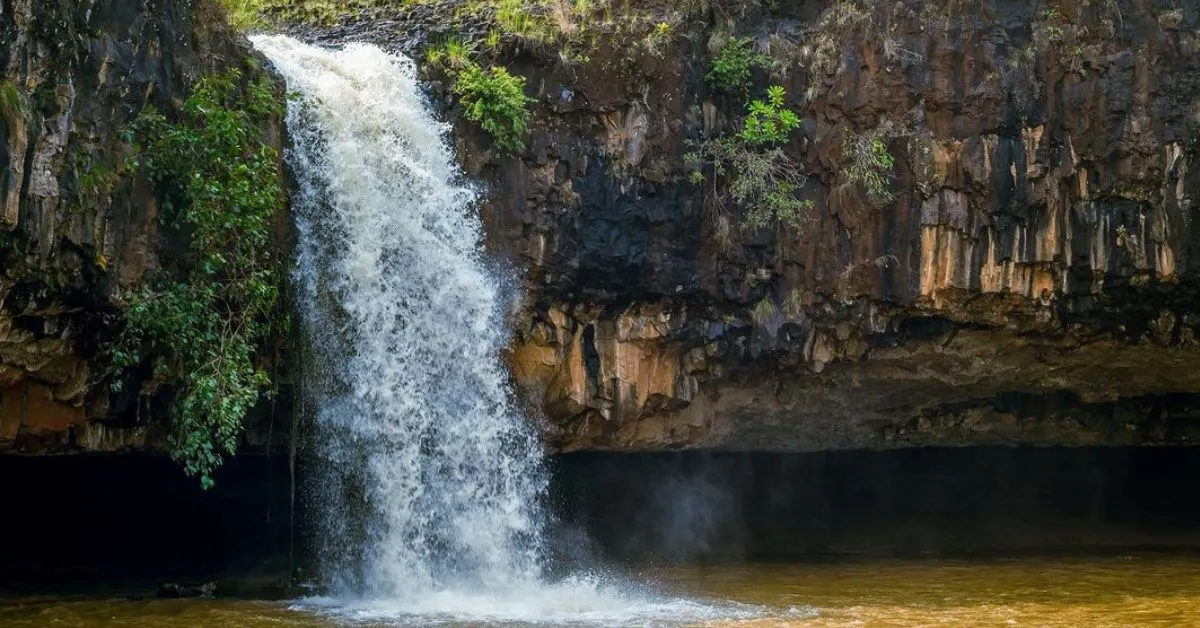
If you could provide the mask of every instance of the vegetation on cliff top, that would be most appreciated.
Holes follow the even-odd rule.
[[[240,72],[200,79],[177,122],[152,109],[142,113],[126,134],[135,151],[129,166],[160,185],[167,198],[159,217],[165,232],[188,238],[188,252],[171,267],[152,277],[140,291],[130,296],[124,329],[109,351],[117,369],[134,367],[147,361],[153,365],[154,383],[172,385],[175,395],[170,418],[169,444],[172,456],[207,489],[224,456],[235,453],[245,417],[271,382],[255,357],[282,318],[278,310],[282,280],[279,255],[272,236],[272,218],[285,201],[280,174],[280,155],[265,139],[264,123],[282,112],[280,100],[265,77],[243,84]]]
[[[463,26],[486,24],[490,27],[489,40],[497,44],[502,36],[518,40],[528,45],[553,47],[567,60],[584,61],[600,42],[623,42],[624,47],[660,54],[680,24],[707,6],[707,0],[684,0],[676,2],[639,4],[623,0],[220,0],[226,7],[234,24],[240,28],[249,29],[281,24],[328,26],[346,20],[368,19],[378,15],[394,15],[421,6],[432,6],[456,29]]]

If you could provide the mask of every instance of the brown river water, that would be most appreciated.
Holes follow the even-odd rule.
[[[430,615],[380,612],[341,607],[337,602],[303,600],[278,602],[226,599],[143,600],[82,596],[60,597],[0,597],[0,627],[33,626],[232,626],[258,627],[391,626],[524,626],[528,625],[673,626],[1200,626],[1200,557],[1163,554],[1132,554],[1094,558],[1035,558],[979,560],[872,560],[811,563],[639,569],[619,577],[640,592],[633,598],[597,607],[570,589],[538,598],[507,605],[500,612],[478,611],[478,600],[464,600],[461,612]]]

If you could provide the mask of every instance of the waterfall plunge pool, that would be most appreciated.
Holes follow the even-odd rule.
[[[0,487],[7,514],[0,521],[5,551],[0,558],[0,626],[409,626],[413,625],[848,626],[1008,625],[1077,626],[1179,625],[1181,617],[1200,616],[1200,500],[1195,499],[1194,478],[1200,477],[1200,448],[972,448],[800,454],[737,453],[573,454],[550,459],[553,528],[548,541],[564,574],[581,574],[586,563],[608,565],[607,577],[572,578],[508,599],[483,596],[432,599],[429,607],[317,599],[153,599],[157,586],[171,579],[201,580],[279,563],[287,552],[287,468],[254,456],[235,460],[212,493],[202,494],[167,459],[147,457],[0,458],[2,477],[22,479]]]

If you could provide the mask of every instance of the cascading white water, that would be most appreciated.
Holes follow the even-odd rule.
[[[542,579],[540,494],[546,489],[541,447],[533,430],[511,407],[499,353],[504,340],[502,279],[485,269],[480,254],[481,226],[475,212],[476,193],[464,183],[443,137],[448,129],[431,115],[410,60],[365,44],[334,51],[313,47],[283,36],[259,36],[252,39],[300,97],[289,100],[287,119],[292,145],[286,156],[297,185],[291,200],[297,231],[297,300],[308,345],[302,397],[314,419],[319,466],[310,483],[321,567],[331,597],[308,599],[296,608],[346,615],[356,620],[410,623],[547,622],[553,625],[659,625],[760,616],[756,606],[704,603],[649,594],[635,586],[584,573],[549,583]]]
[[[318,482],[324,561],[336,592],[393,598],[411,597],[451,587],[494,590],[536,581],[539,574],[539,518],[535,508],[544,484],[540,445],[532,429],[510,405],[499,354],[504,340],[499,281],[486,270],[480,259],[481,230],[473,190],[464,184],[443,137],[447,128],[431,116],[411,61],[362,44],[328,52],[284,37],[258,37],[255,42],[301,97],[290,102],[287,119],[293,142],[288,158],[300,186],[292,201],[298,231],[300,303],[313,350],[307,388],[315,414],[320,450],[326,465]]]

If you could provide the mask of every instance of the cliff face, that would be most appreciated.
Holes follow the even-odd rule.
[[[142,178],[130,176],[122,165],[130,152],[121,130],[149,105],[169,114],[186,98],[190,86],[201,76],[245,67],[252,53],[244,40],[227,26],[224,14],[211,2],[96,0],[3,0],[0,4],[0,432],[0,453],[109,449],[160,444],[164,407],[139,394],[140,382],[135,374],[122,394],[111,394],[99,357],[110,319],[120,311],[123,295],[137,288],[148,271],[158,268],[163,251],[179,250],[179,243],[161,242],[156,223],[163,196]]]
[[[981,0],[891,3],[845,0],[807,8],[754,12],[725,22],[716,7],[686,25],[663,52],[598,49],[586,64],[564,64],[552,54],[523,52],[507,56],[508,66],[527,75],[540,100],[530,147],[518,160],[500,160],[464,125],[459,142],[469,172],[493,184],[486,216],[490,246],[524,269],[529,295],[510,354],[514,375],[548,423],[552,445],[563,450],[703,447],[795,450],[1001,443],[1148,444],[1192,442],[1200,436],[1200,352],[1197,348],[1200,167],[1195,166],[1200,120],[1200,15],[1191,4],[1178,11],[1149,2],[1024,2]],[[783,84],[804,124],[787,149],[808,175],[803,195],[814,202],[808,223],[737,232],[728,244],[683,165],[686,142],[735,130],[744,100],[715,94],[704,80],[724,24],[776,59],[773,71],[758,71],[755,88]],[[888,174],[892,201],[870,204],[848,187],[845,137],[881,136],[896,164]]]
[[[565,42],[588,40],[587,54],[504,32],[482,54],[527,78],[537,102],[527,148],[515,159],[499,155],[476,127],[459,119],[457,138],[467,174],[491,185],[485,217],[489,249],[522,272],[525,291],[509,358],[531,411],[545,418],[550,445],[558,450],[704,447],[789,450],[999,443],[1156,444],[1193,441],[1200,404],[1197,193],[1200,116],[1200,16],[1195,7],[1137,0],[938,0],[934,2],[844,0],[820,3],[647,3],[638,36],[620,35],[614,21],[575,23]],[[161,257],[156,191],[116,173],[125,154],[119,130],[150,102],[169,110],[196,77],[237,65],[250,54],[207,4],[5,0],[0,3],[0,154],[4,274],[0,283],[0,450],[110,449],[143,442],[161,409],[134,392],[110,396],[95,371],[104,318]],[[748,98],[715,90],[704,77],[730,35],[749,38],[770,63],[754,71],[752,97],[778,83],[802,123],[785,150],[805,179],[800,195],[813,203],[804,222],[740,230],[738,211],[714,205],[708,188],[694,184],[684,158],[696,142],[738,131]],[[373,3],[355,19],[303,34],[326,42],[367,39],[416,54],[450,34],[483,42],[497,17],[484,11],[465,16],[460,3]],[[870,199],[851,178],[846,141],[866,137],[883,141],[894,163],[884,171],[888,199]],[[458,117],[447,78],[430,66],[431,91]]]

